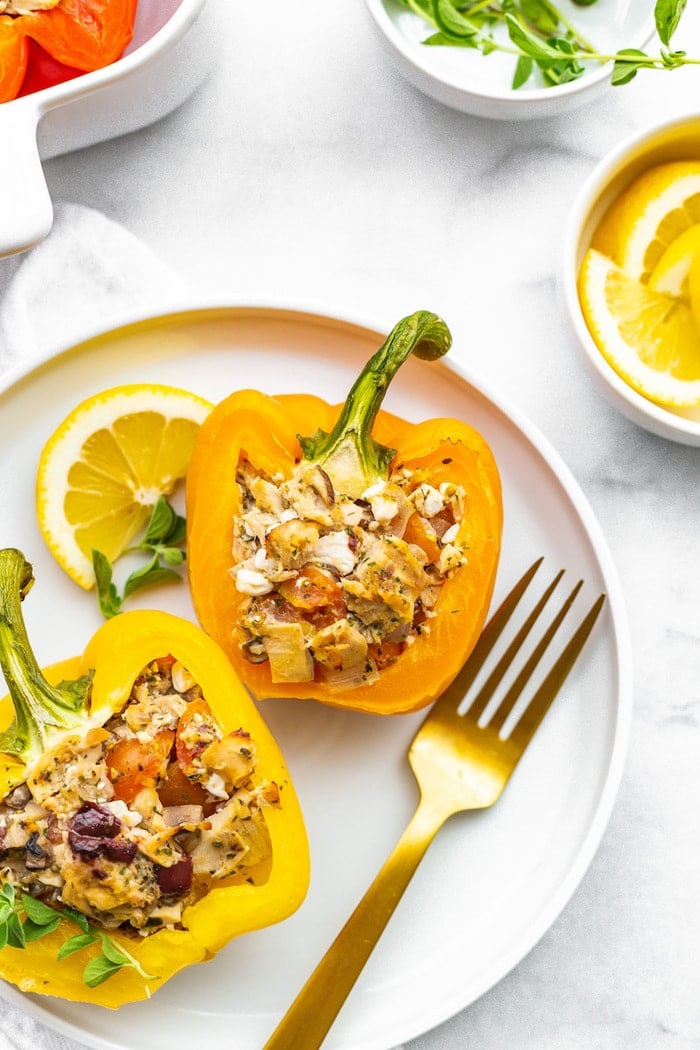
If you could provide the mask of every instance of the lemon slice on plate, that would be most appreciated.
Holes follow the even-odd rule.
[[[700,329],[692,311],[686,302],[654,291],[633,277],[600,252],[591,248],[585,256],[579,276],[578,289],[583,314],[592,336],[603,356],[617,373],[634,389],[652,401],[670,407],[688,407],[700,404]]]
[[[610,258],[633,278],[646,282],[670,245],[692,226],[700,223],[700,161],[676,161],[650,168],[637,177],[616,199],[605,214],[593,237],[592,247]]]
[[[212,406],[205,400],[185,390],[158,384],[135,384],[108,389],[85,400],[68,415],[50,437],[41,454],[37,473],[36,496],[38,523],[48,547],[60,565],[73,580],[87,590],[94,585],[91,549],[98,549],[113,563],[147,524],[158,497],[170,494],[186,473],[196,435]]]

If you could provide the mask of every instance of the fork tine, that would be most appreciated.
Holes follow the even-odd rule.
[[[521,752],[525,750],[558,693],[580,653],[592,629],[605,601],[605,594],[601,594],[597,599],[536,692],[514,729],[510,738],[512,742]]]
[[[545,652],[559,627],[572,605],[583,583],[581,579],[570,593],[545,631],[490,720],[489,724],[495,731],[500,731]],[[515,641],[506,654],[510,660],[514,657],[518,650],[520,639],[516,637]],[[560,572],[544,597],[548,597],[563,573]],[[543,605],[542,600],[533,612],[537,612]]]
[[[444,719],[450,716],[461,717],[458,713],[459,704],[470,688],[518,604],[521,598],[545,558],[541,557],[534,562],[517,582],[487,623],[469,657],[451,684],[443,692],[427,717],[440,716]]]
[[[505,674],[508,670],[552,593],[553,593],[565,570],[561,570],[546,589],[518,631],[466,712],[472,721],[478,721]]]

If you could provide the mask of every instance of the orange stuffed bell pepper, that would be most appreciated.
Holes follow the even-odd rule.
[[[112,1007],[148,997],[180,968],[209,959],[233,937],[278,922],[294,912],[305,896],[309,875],[307,839],[299,806],[281,753],[223,653],[200,628],[167,613],[133,611],[111,619],[96,632],[82,656],[40,672],[25,631],[20,602],[33,582],[31,567],[17,549],[0,550],[0,661],[11,694],[0,702],[0,870],[0,976],[24,990]]]
[[[258,698],[279,697],[312,698],[331,705],[380,714],[408,713],[430,703],[452,680],[475,644],[489,607],[499,557],[502,523],[500,479],[492,453],[483,438],[465,422],[445,418],[409,423],[379,408],[396,370],[411,353],[432,361],[449,350],[449,330],[436,315],[421,311],[400,322],[361,373],[343,406],[332,406],[312,395],[269,396],[249,389],[232,394],[212,411],[200,430],[187,475],[188,567],[195,610],[202,625],[227,653],[240,676]]]
[[[91,71],[107,65],[119,58],[132,37],[137,0],[9,0],[0,17],[0,102],[10,101],[21,94],[25,80],[36,90],[73,77],[79,72]]]

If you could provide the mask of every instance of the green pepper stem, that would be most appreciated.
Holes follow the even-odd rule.
[[[445,354],[451,346],[451,335],[445,323],[436,315],[427,311],[419,311],[398,322],[382,345],[365,366],[349,393],[336,425],[329,434],[320,430],[310,437],[299,437],[304,457],[310,464],[322,467],[330,477],[337,491],[356,499],[371,483],[387,478],[390,464],[397,450],[382,445],[371,436],[371,431],[389,385],[400,367],[412,353],[424,360],[436,360]]]
[[[0,752],[14,756],[25,762],[36,759],[46,748],[48,727],[71,728],[85,720],[85,707],[90,693],[92,673],[71,682],[62,682],[55,686],[50,685],[40,670],[29,641],[23,616],[21,604],[34,583],[33,569],[19,550],[9,548],[0,550],[0,665],[14,706],[15,716],[9,728],[0,733]]]

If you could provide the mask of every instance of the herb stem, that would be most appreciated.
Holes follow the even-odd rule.
[[[490,0],[479,0],[481,1],[474,4],[465,4],[460,9],[461,13],[463,13],[465,17],[473,17],[473,15],[478,14],[485,9],[489,9],[492,5]]]
[[[426,45],[471,48],[486,56],[494,52],[516,56],[517,62],[512,83],[514,89],[526,84],[535,68],[539,69],[545,86],[556,86],[578,79],[584,74],[588,63],[612,64],[611,83],[617,86],[627,83],[642,69],[671,69],[700,65],[700,58],[689,58],[684,50],[671,50],[671,39],[677,30],[688,0],[654,0],[654,21],[660,50],[656,56],[634,47],[622,48],[613,54],[602,53],[580,31],[552,0],[502,0],[498,2],[458,0],[395,0],[438,31],[423,40]],[[494,29],[506,29],[510,42],[496,38]],[[599,0],[581,0],[582,5],[587,6]]]
[[[550,10],[552,14],[567,31],[571,37],[572,41],[577,43],[583,50],[592,55],[596,52],[596,48],[564,14],[562,11],[548,0],[542,0]]]

